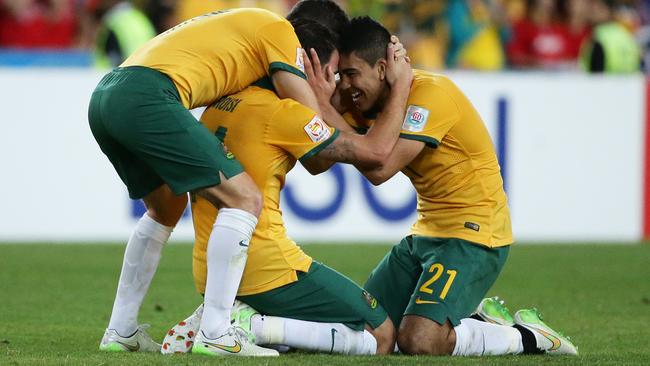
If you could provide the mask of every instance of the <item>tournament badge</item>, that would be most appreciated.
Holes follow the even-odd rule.
[[[425,125],[428,118],[429,110],[418,106],[413,105],[409,105],[402,127],[402,130],[413,132],[419,132],[423,131]]]

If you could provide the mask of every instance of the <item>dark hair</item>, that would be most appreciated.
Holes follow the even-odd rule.
[[[287,16],[288,21],[292,21],[299,18],[308,19],[318,22],[339,37],[344,29],[349,23],[349,18],[337,3],[331,0],[301,0],[292,8]]]
[[[337,48],[337,37],[328,29],[319,23],[309,19],[298,18],[290,21],[300,42],[302,47],[306,50],[309,56],[309,49],[313,48],[318,55],[319,59],[322,64],[328,63],[333,53]]]
[[[386,50],[389,43],[391,35],[382,25],[371,18],[367,16],[353,18],[342,34],[339,49],[340,53],[348,55],[354,52],[359,57],[368,62],[371,66],[376,64],[379,59],[386,57]]]

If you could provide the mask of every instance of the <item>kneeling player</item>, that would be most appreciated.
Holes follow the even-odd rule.
[[[313,157],[318,156],[329,160],[358,161],[373,166],[380,164],[397,140],[412,74],[409,66],[403,58],[388,65],[387,73],[392,87],[390,92],[392,103],[366,136],[341,132],[330,127],[312,110],[290,99],[280,99],[265,80],[241,92],[219,100],[204,113],[201,122],[223,140],[230,149],[228,156],[236,156],[263,193],[263,206],[259,223],[248,248],[248,261],[239,289],[238,298],[266,315],[258,316],[248,308],[241,308],[236,315],[237,323],[246,328],[239,336],[246,336],[248,330],[257,344],[282,344],[309,350],[353,354],[389,353],[394,350],[395,330],[384,309],[365,291],[348,278],[309,257],[286,234],[279,206],[280,193],[286,175],[298,159],[309,171],[320,172],[322,165],[312,166]],[[197,291],[205,292],[206,258],[220,254],[206,246],[217,210],[201,197],[193,197],[192,209],[196,235],[194,251],[194,274]],[[201,314],[200,310],[172,329],[163,343],[162,353],[186,351],[197,332]],[[337,69],[338,53],[332,43],[313,48],[327,61],[323,67]],[[313,21],[309,28],[313,30],[312,39],[305,35],[299,40],[306,47],[327,38],[327,30]],[[222,348],[224,352],[238,352],[238,346]],[[242,250],[242,255],[233,257],[237,261],[246,261],[246,256]],[[192,352],[201,352],[198,342],[192,347]],[[391,48],[387,59],[394,60]]]
[[[421,71],[415,71],[399,140],[385,163],[379,168],[356,167],[374,184],[380,184],[400,171],[409,177],[418,194],[418,219],[409,234],[389,252],[372,273],[365,287],[385,308],[398,330],[397,342],[402,351],[409,354],[455,355],[485,355],[545,352],[563,354],[577,354],[577,349],[568,339],[546,325],[535,310],[523,310],[515,314],[513,328],[511,318],[498,302],[491,301],[489,306],[500,319],[495,325],[468,318],[496,279],[507,258],[512,239],[510,217],[499,166],[491,140],[481,118],[464,94],[446,77]],[[374,118],[373,113],[382,112],[390,102],[390,87],[382,77],[387,62],[381,46],[390,38],[389,32],[371,18],[354,18],[341,37],[340,88],[352,96],[355,109],[369,119]]]

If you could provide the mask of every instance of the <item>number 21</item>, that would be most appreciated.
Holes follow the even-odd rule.
[[[439,263],[435,263],[430,267],[428,272],[433,273],[432,278],[427,281],[420,287],[419,291],[431,294],[433,293],[433,289],[430,288],[431,285],[440,278],[444,270],[443,265]],[[439,298],[443,300],[446,296],[455,278],[457,271],[455,270],[447,270],[446,272],[449,276],[447,281],[440,294]]]

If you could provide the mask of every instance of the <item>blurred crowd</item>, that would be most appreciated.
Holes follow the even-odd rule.
[[[351,16],[369,15],[380,21],[401,38],[407,48],[415,66],[430,69],[465,69],[487,71],[510,69],[573,70],[581,69],[596,72],[633,72],[640,69],[650,70],[650,0],[340,0],[340,4]],[[93,51],[96,65],[106,67],[117,64],[144,41],[184,20],[213,10],[237,7],[263,7],[284,15],[297,0],[0,0],[0,48],[21,49],[77,49]]]

